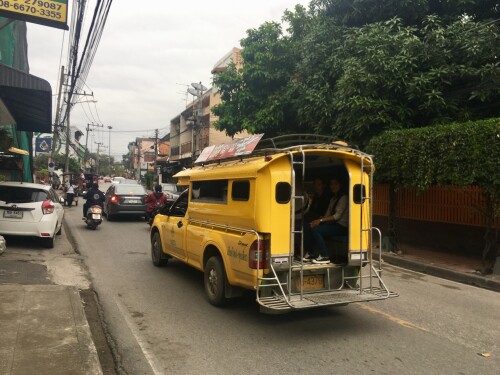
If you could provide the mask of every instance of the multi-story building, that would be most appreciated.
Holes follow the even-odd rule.
[[[192,165],[203,149],[208,146],[229,142],[233,139],[226,135],[224,131],[215,130],[213,123],[218,119],[211,111],[212,107],[220,103],[221,99],[217,89],[213,87],[208,89],[198,91],[199,95],[198,97],[193,96],[193,101],[186,108],[186,109],[172,119],[170,126],[170,145],[171,149],[169,161],[178,165],[178,169],[183,167]],[[212,75],[225,71],[231,62],[235,63],[237,67],[242,65],[242,60],[239,48],[234,48],[217,62],[212,70]],[[241,138],[248,135],[245,133],[241,133]]]
[[[136,141],[129,143],[130,168],[133,172],[135,177],[139,179],[143,175],[148,172],[154,172],[154,165],[158,160],[158,155],[162,155],[169,152],[170,148],[170,143],[168,139],[142,138],[136,138]],[[157,154],[155,154],[155,142],[156,144],[156,150]]]

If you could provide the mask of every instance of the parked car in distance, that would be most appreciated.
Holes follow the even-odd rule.
[[[123,177],[115,177],[112,179],[112,183],[115,184],[121,183],[119,182],[126,179]]]
[[[11,182],[0,182],[0,234],[5,235],[37,237],[41,238],[47,248],[51,248],[54,246],[55,234],[61,234],[64,213],[64,209],[56,192],[50,185],[9,181]]]
[[[188,187],[186,186],[181,186],[174,183],[162,183],[161,185],[162,187],[162,191],[166,194],[167,200],[172,201],[176,200],[182,192],[183,191]]]
[[[103,182],[106,183],[110,183],[112,182],[112,178],[110,176],[106,176],[103,178]]]
[[[145,200],[147,193],[143,186],[136,183],[134,184],[112,184],[106,192],[105,197],[104,210],[105,214],[110,221],[119,216],[134,216],[141,217],[145,216],[146,207]]]

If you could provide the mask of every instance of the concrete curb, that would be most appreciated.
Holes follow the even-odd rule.
[[[461,272],[438,266],[431,264],[427,264],[419,262],[393,254],[383,253],[382,257],[384,261],[390,264],[415,271],[442,278],[487,289],[500,292],[500,279],[498,279],[493,276],[483,276],[470,273]]]
[[[85,315],[80,295],[77,289],[73,287],[68,287],[68,291],[71,301],[73,311],[73,315],[78,338],[78,342],[80,346],[80,353],[85,353],[82,356],[82,365],[88,374],[102,375],[102,371],[97,351],[91,333],[89,324]]]

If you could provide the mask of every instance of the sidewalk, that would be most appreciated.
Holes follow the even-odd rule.
[[[382,252],[382,258],[384,262],[404,268],[438,277],[495,291],[500,292],[500,275],[490,275],[484,276],[476,271],[481,268],[481,259],[442,251],[425,249],[416,247],[409,245],[402,245],[403,254],[399,255],[391,252]]]
[[[86,277],[81,257],[75,253],[66,235],[66,228],[63,228],[63,234],[57,237],[54,249],[46,249],[35,239],[7,238],[7,249],[0,257],[0,375],[25,375],[29,374],[46,375],[102,375],[102,370],[79,292],[80,289],[88,289],[90,284]]]
[[[0,374],[16,375],[35,374],[41,375],[72,374],[102,374],[97,354],[77,289],[70,286],[3,284],[0,287],[0,329],[2,336],[0,343]]]

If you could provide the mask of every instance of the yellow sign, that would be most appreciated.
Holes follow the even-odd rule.
[[[0,15],[8,18],[22,20],[43,25],[64,29],[68,29],[67,22],[68,0],[0,0]]]

